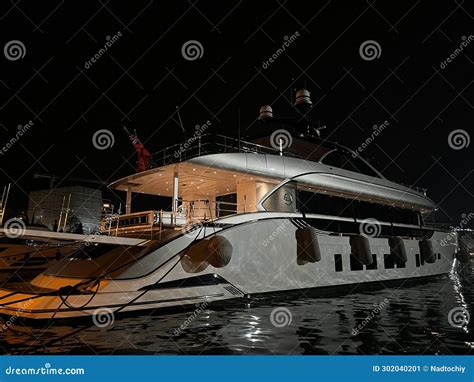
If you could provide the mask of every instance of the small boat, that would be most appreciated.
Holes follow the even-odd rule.
[[[60,260],[85,250],[85,247],[99,243],[103,244],[107,243],[114,244],[127,242],[134,244],[142,242],[139,240],[130,240],[126,238],[120,238],[95,235],[84,235],[49,231],[35,227],[24,226],[20,234],[16,232],[12,235],[11,230],[7,228],[0,228],[0,285],[10,285],[14,283],[28,282]]]
[[[274,118],[270,106],[261,108],[258,136],[246,141],[200,130],[183,144],[169,147],[153,155],[153,167],[113,182],[112,188],[127,192],[127,214],[110,217],[103,222],[101,239],[56,262],[30,281],[0,290],[0,313],[32,319],[57,319],[183,307],[204,303],[216,303],[266,294],[325,293],[343,290],[349,292],[357,287],[417,281],[449,274],[458,261],[466,261],[466,254],[455,246],[442,245],[449,233],[448,229],[426,224],[423,217],[436,207],[424,192],[390,181],[350,148],[320,138],[318,129],[305,117],[290,120]],[[130,214],[132,192],[171,197],[172,211],[156,210]],[[295,106],[305,113],[311,105],[309,92],[303,89],[297,93]],[[117,239],[115,244],[106,240]]]
[[[51,232],[28,229],[29,236],[13,237],[9,237],[7,229],[2,228],[0,231],[0,285],[4,285],[7,283],[22,281],[29,281],[44,270],[53,263],[77,250],[81,246],[76,242],[59,240],[51,235]],[[45,232],[45,237],[41,237],[43,232]]]

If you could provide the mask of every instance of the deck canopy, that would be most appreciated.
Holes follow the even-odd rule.
[[[127,187],[131,187],[131,192],[163,196],[173,197],[173,183],[175,172],[178,176],[179,188],[179,196],[195,193],[208,196],[224,195],[237,192],[237,184],[248,182],[260,182],[278,184],[277,180],[236,171],[230,171],[217,168],[212,168],[187,162],[182,162],[178,164],[172,164],[128,176],[117,181],[111,184],[110,187],[122,191],[127,191]]]

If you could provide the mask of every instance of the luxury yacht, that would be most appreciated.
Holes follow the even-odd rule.
[[[307,116],[312,106],[309,91],[300,89],[295,96],[296,118],[274,118],[271,106],[263,106],[255,129],[259,133],[245,140],[211,133],[210,122],[197,128],[193,137],[181,144],[164,149],[153,155],[153,163],[142,171],[113,182],[111,188],[127,192],[126,215],[108,217],[101,226],[104,237],[124,239],[120,242],[95,242],[56,262],[30,281],[0,290],[0,313],[34,319],[52,319],[90,316],[105,312],[114,313],[192,306],[201,303],[217,303],[233,299],[247,299],[264,294],[319,293],[348,293],[361,286],[383,287],[447,275],[461,262],[469,262],[469,254],[456,246],[442,244],[450,232],[442,227],[425,224],[424,216],[436,208],[425,192],[389,181],[355,151],[320,137],[320,131]],[[171,197],[171,211],[157,210],[131,213],[133,192]]]

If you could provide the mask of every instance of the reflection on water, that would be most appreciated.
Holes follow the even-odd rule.
[[[2,333],[0,345],[4,352],[18,354],[48,353],[93,354],[317,354],[474,354],[474,303],[473,271],[470,265],[462,274],[400,289],[387,289],[334,298],[301,298],[290,300],[263,299],[257,303],[246,304],[242,302],[223,308],[197,308],[195,312],[183,312],[167,315],[151,315],[147,313],[134,317],[117,317],[110,327],[99,328],[89,323],[75,324],[69,327],[64,324],[51,326],[46,329],[24,325],[18,322]],[[461,327],[454,327],[448,321],[449,313],[454,308],[462,308],[471,315],[471,322]]]

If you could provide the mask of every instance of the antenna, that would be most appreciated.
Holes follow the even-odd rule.
[[[122,127],[125,132],[129,137],[130,135],[130,133],[126,126],[127,125],[122,125]]]
[[[0,227],[3,223],[3,219],[5,212],[8,199],[10,190],[11,183],[9,183],[8,186],[6,186],[4,187],[2,197],[0,201]]]
[[[182,130],[186,137],[186,130],[184,128],[180,114],[179,109],[178,105],[177,107],[176,105],[176,110],[178,117],[180,125],[180,126]]]
[[[241,119],[240,106],[238,109],[238,145],[239,151],[240,153],[241,139]]]
[[[321,126],[320,124],[320,120],[318,120],[318,128],[315,128],[315,129],[316,132],[319,138],[321,135],[320,131],[325,129],[328,127],[325,125]]]
[[[65,215],[63,226],[63,232],[67,231],[66,230],[66,226],[68,217],[70,210],[71,193],[69,193],[68,201],[66,210]]]
[[[61,228],[63,213],[64,206],[65,200],[65,196],[64,194],[63,198],[60,214],[59,218],[59,222],[57,228],[57,232],[59,232]]]

